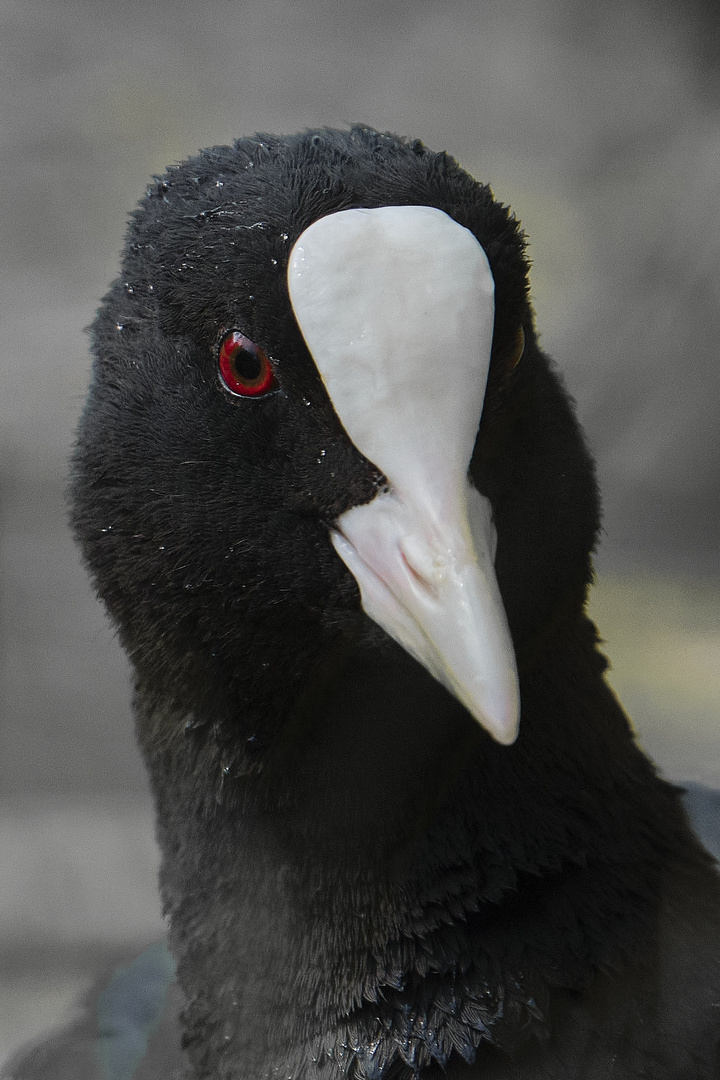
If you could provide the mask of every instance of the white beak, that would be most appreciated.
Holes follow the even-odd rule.
[[[332,535],[334,546],[357,580],[365,612],[444,684],[496,740],[507,745],[516,739],[519,717],[519,695],[514,652],[494,572],[495,535],[490,504],[468,481],[468,468],[481,416],[491,350],[494,314],[494,282],[484,251],[473,235],[443,212],[429,207],[404,206],[344,211],[319,219],[301,235],[291,254],[287,281],[296,318],[338,415],[353,443],[387,478],[391,487],[368,504],[354,507],[339,517]]]

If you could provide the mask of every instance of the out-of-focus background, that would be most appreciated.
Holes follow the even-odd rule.
[[[720,9],[714,0],[485,0],[116,0],[0,0],[0,231],[0,469],[2,714],[0,718],[0,1060],[24,1039],[66,1019],[91,970],[123,944],[148,941],[163,932],[155,886],[156,858],[146,781],[133,741],[128,667],[92,594],[66,528],[63,490],[68,452],[89,375],[85,327],[116,268],[127,212],[142,195],[149,174],[206,146],[259,130],[279,132],[359,121],[446,149],[515,209],[530,235],[535,306],[544,344],[564,372],[597,457],[605,507],[605,527],[592,606],[614,665],[610,678],[632,716],[642,742],[668,776],[720,787],[720,300]]]

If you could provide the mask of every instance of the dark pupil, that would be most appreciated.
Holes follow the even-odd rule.
[[[256,381],[260,377],[262,370],[262,363],[259,355],[239,346],[235,351],[232,357],[232,365],[237,377],[240,381],[250,383]]]

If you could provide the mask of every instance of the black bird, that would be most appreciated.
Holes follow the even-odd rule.
[[[137,729],[156,799],[162,894],[182,994],[181,1029],[188,1074],[196,1080],[355,1080],[577,1078],[679,1080],[720,1077],[720,883],[715,866],[690,829],[678,790],[656,775],[603,676],[607,665],[584,609],[600,516],[593,466],[562,382],[538,345],[529,301],[524,236],[512,213],[446,155],[364,127],[245,139],[200,153],[154,182],[130,224],[122,268],[94,323],[94,375],[73,461],[73,524],[95,583],[134,665]]]

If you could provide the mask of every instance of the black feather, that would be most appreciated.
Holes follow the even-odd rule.
[[[120,277],[104,301],[93,330],[95,369],[73,465],[73,523],[96,584],[135,666],[137,728],[157,801],[162,893],[183,992],[183,1042],[193,1077],[383,1080],[446,1077],[710,1078],[720,1076],[720,888],[712,862],[690,831],[677,789],[657,777],[602,676],[606,666],[584,609],[600,515],[593,467],[562,381],[536,343],[522,231],[511,213],[448,156],[363,127],[282,137],[260,136],[204,152],[160,177],[132,218]],[[285,278],[290,246],[314,219],[341,209],[401,204],[437,206],[473,232],[486,251],[496,283],[496,319],[487,399],[471,467],[472,480],[493,504],[498,535],[496,569],[519,663],[522,709],[520,736],[513,747],[497,746],[450,695],[362,613],[356,585],[330,545],[327,526],[345,509],[373,499],[385,479],[345,436],[293,318]],[[218,385],[215,349],[227,328],[240,329],[275,361],[281,390],[260,401],[231,401]],[[525,329],[526,353],[512,373],[503,362],[519,325]]]

